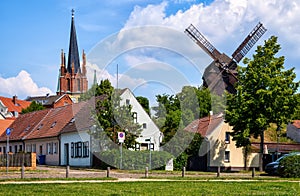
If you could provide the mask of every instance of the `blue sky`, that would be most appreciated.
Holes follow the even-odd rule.
[[[152,0],[125,0],[121,1],[101,0],[72,1],[68,0],[40,0],[18,1],[2,0],[0,4],[0,24],[1,28],[0,45],[0,83],[0,96],[7,96],[17,95],[21,98],[37,95],[42,95],[48,92],[55,93],[57,84],[57,78],[60,61],[60,50],[68,50],[71,16],[71,9],[75,8],[75,22],[80,53],[84,49],[88,55],[89,67],[89,77],[92,77],[92,70],[97,70],[98,81],[104,78],[110,78],[113,84],[116,85],[116,63],[119,68],[119,87],[128,87],[137,95],[145,96],[153,100],[153,96],[158,93],[166,93],[170,94],[178,92],[183,85],[201,85],[201,74],[206,65],[211,62],[210,58],[182,32],[191,22],[207,37],[218,50],[230,55],[245,37],[260,20],[264,24],[268,31],[257,44],[261,44],[272,35],[278,36],[278,41],[282,48],[280,55],[286,56],[286,68],[296,67],[295,71],[299,76],[300,48],[300,28],[298,19],[300,18],[300,2],[295,0],[284,1],[260,0],[214,0],[208,1],[198,0],[174,0],[170,1]],[[248,53],[247,57],[251,57],[257,45]],[[114,45],[114,52],[110,50]]]

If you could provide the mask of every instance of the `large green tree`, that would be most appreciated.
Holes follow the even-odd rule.
[[[233,138],[236,142],[237,147],[249,147],[250,143],[249,137],[254,136],[256,139],[259,135],[261,140],[260,155],[260,170],[262,170],[262,158],[264,138],[264,132],[270,125],[270,123],[276,123],[280,128],[285,123],[290,121],[296,107],[297,100],[295,94],[297,91],[299,83],[294,81],[296,77],[294,72],[294,68],[287,70],[284,69],[284,56],[276,57],[281,47],[277,42],[277,37],[273,36],[266,40],[263,46],[258,46],[252,59],[245,58],[244,62],[247,66],[239,69],[239,81],[237,85],[237,94],[228,94],[227,99],[227,105],[225,119],[233,128]]]
[[[101,81],[99,85],[93,85],[91,89],[85,94],[81,96],[81,100],[87,100],[95,96],[95,112],[94,114],[97,121],[96,123],[98,132],[94,133],[94,137],[100,140],[101,144],[100,146],[107,145],[102,148],[112,147],[110,145],[118,144],[118,132],[125,132],[126,138],[123,145],[127,148],[135,148],[135,139],[140,135],[141,129],[141,125],[135,123],[133,119],[130,105],[121,105],[120,90],[115,90],[108,79]],[[112,142],[103,141],[103,132],[109,137]]]
[[[45,109],[45,107],[40,103],[35,102],[37,101],[32,101],[31,103],[27,108],[23,109],[22,109],[21,113],[23,114],[31,112]]]

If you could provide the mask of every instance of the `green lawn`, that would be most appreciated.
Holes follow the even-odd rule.
[[[216,182],[208,181],[169,181],[167,182],[112,182],[90,183],[86,182],[82,183],[58,184],[14,184],[0,185],[0,195],[174,195],[172,196],[179,195],[299,195],[300,191],[300,182],[276,181],[272,182],[252,181],[231,182],[221,181]]]

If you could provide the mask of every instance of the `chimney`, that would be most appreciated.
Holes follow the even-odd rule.
[[[211,123],[211,120],[213,115],[213,111],[210,111],[208,116],[209,118],[209,123]]]
[[[15,94],[12,99],[14,105],[18,104],[17,103],[17,96]]]

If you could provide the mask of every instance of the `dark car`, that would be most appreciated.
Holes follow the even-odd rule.
[[[292,153],[284,155],[273,162],[269,163],[265,166],[265,172],[271,175],[278,175],[278,168],[280,161],[286,157],[296,155],[300,155],[300,153]]]

